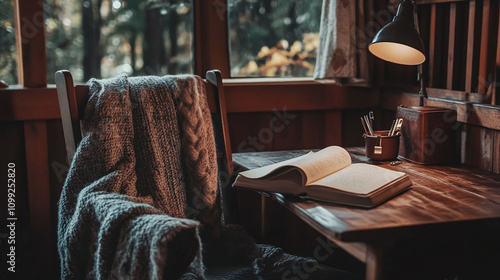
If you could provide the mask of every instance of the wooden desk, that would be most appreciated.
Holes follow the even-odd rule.
[[[289,199],[279,194],[271,194],[272,198],[290,210],[313,228],[361,261],[366,262],[366,279],[388,279],[391,274],[385,259],[391,254],[391,262],[398,261],[396,256],[406,257],[411,256],[413,249],[422,255],[417,261],[437,275],[439,280],[449,276],[435,271],[440,269],[433,268],[422,259],[430,258],[430,254],[446,253],[444,262],[450,262],[451,270],[456,270],[458,274],[450,275],[454,279],[470,262],[467,257],[472,251],[481,250],[473,258],[482,258],[479,263],[497,262],[494,266],[500,263],[500,176],[464,166],[426,166],[405,162],[396,166],[390,166],[388,162],[379,162],[371,161],[364,156],[364,150],[360,148],[349,148],[353,162],[366,162],[379,165],[389,169],[405,172],[409,175],[413,183],[412,188],[404,193],[373,209],[365,209],[322,203],[309,200],[301,200]],[[236,165],[244,169],[252,169],[288,159],[304,153],[300,151],[289,152],[266,152],[233,154],[233,159]],[[413,274],[412,269],[418,270],[410,264],[400,260],[398,266],[399,273],[407,273],[404,279],[410,279]],[[454,257],[464,257],[466,261],[459,259],[455,262]],[[494,267],[489,273],[497,273]],[[452,243],[441,248],[447,241]],[[430,248],[423,249],[430,243]],[[410,243],[416,246],[406,246]],[[470,270],[464,274],[470,275]]]

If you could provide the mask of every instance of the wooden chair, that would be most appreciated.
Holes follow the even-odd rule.
[[[80,121],[83,117],[84,111],[89,95],[89,88],[85,85],[74,85],[72,76],[70,72],[66,70],[62,70],[55,73],[55,79],[61,115],[63,129],[66,146],[68,162],[71,163],[75,151],[82,138],[80,127]],[[219,70],[211,70],[206,72],[206,80],[204,80],[209,106],[212,116],[216,141],[218,162],[219,164],[219,176],[226,171],[227,179],[231,178],[233,167],[232,157],[229,137],[227,117],[224,94],[222,83],[222,77]]]

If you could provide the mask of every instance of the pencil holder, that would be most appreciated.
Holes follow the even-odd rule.
[[[397,158],[399,149],[399,143],[400,135],[389,136],[389,131],[375,131],[374,134],[376,135],[370,135],[364,134],[363,136],[365,139],[365,146],[366,156],[371,159],[378,160],[391,160]]]

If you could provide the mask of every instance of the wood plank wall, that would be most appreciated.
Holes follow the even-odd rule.
[[[359,117],[377,108],[379,99],[377,90],[364,88],[350,88],[342,87],[332,84],[325,85],[312,82],[287,85],[270,83],[258,89],[254,85],[229,83],[224,86],[227,98],[226,102],[229,115],[229,127],[233,152],[244,152],[274,150],[307,149],[321,148],[330,145],[360,146],[364,141],[361,137],[363,129],[360,122]]]
[[[496,76],[497,72],[496,58],[498,50],[498,44],[499,0],[472,0],[470,1],[417,1],[422,36],[428,51],[428,63],[424,64],[428,77],[427,87],[461,91],[482,95],[483,103],[496,104]],[[439,24],[435,23],[439,17]]]
[[[499,90],[500,82],[500,34],[499,21],[500,5],[498,0],[416,0],[417,5],[419,29],[427,51],[427,60],[423,64],[425,83],[429,97],[425,104],[456,109],[459,121],[464,123],[457,132],[460,138],[460,157],[462,163],[499,173],[500,157],[500,106]],[[417,105],[415,94],[419,89],[415,78],[416,68],[385,63],[385,84],[381,89],[381,105],[386,115],[393,116],[397,106],[401,104],[406,106]],[[475,105],[477,102],[484,105]]]

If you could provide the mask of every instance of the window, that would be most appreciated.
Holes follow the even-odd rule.
[[[317,49],[319,41],[319,31],[322,1],[318,0],[228,0],[228,16],[231,77],[259,77],[263,76],[278,77],[308,77],[313,75]]]
[[[17,84],[18,80],[17,75],[17,57],[15,35],[14,23],[14,19],[13,0],[6,0],[8,1],[1,0],[0,3],[0,79],[5,81],[9,84]]]
[[[69,69],[77,82],[83,82],[92,77],[105,78],[114,76],[120,73],[132,75],[193,73],[193,21],[192,0],[149,1],[109,0],[98,1],[92,0],[68,0],[64,1],[47,1],[44,7],[46,20],[47,73],[49,83],[53,83],[54,72],[61,69]]]

